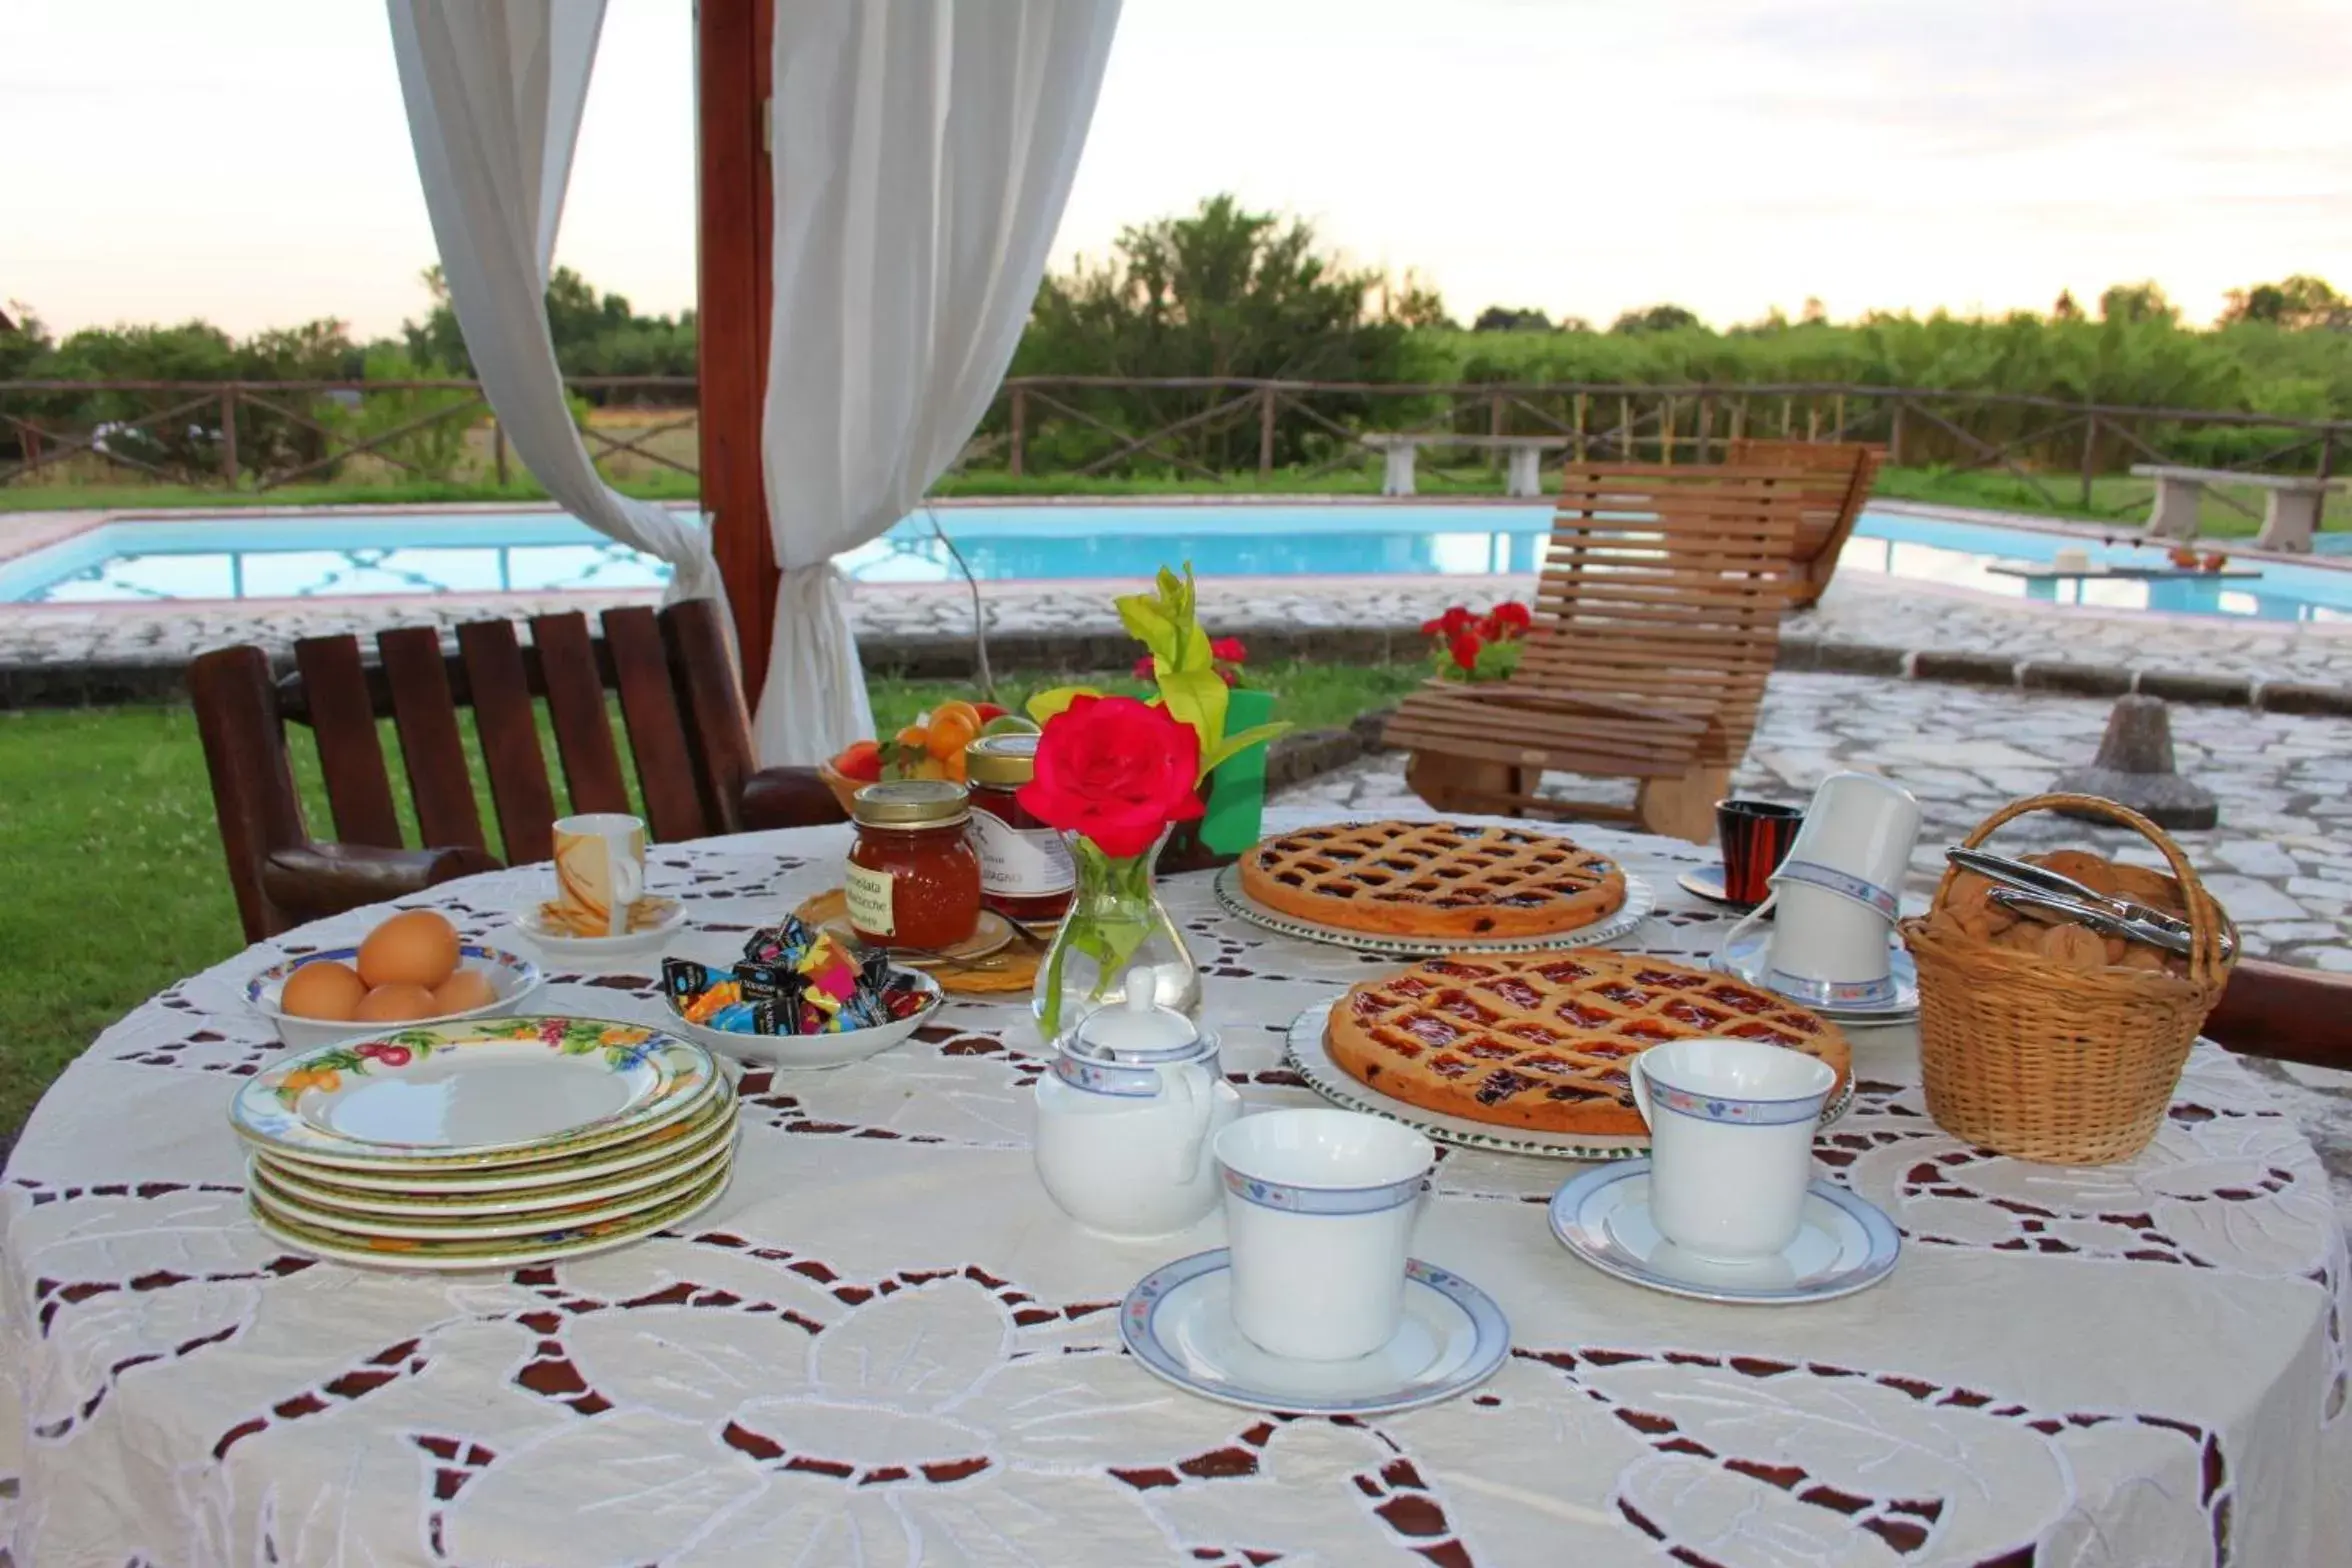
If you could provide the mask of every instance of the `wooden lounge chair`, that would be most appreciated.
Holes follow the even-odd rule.
[[[662,841],[843,820],[837,803],[814,769],[755,770],[745,701],[714,605],[692,600],[659,612],[639,607],[605,611],[599,640],[579,612],[534,617],[528,648],[507,620],[468,623],[457,628],[458,653],[445,655],[436,627],[408,627],[378,633],[379,664],[364,663],[358,638],[340,635],[297,642],[292,673],[277,677],[265,650],[249,645],[208,652],[192,662],[188,675],[230,873],[247,939],[256,941],[300,923],[502,865],[487,847],[457,712],[471,706],[506,858],[520,864],[552,856],[551,822],[560,814],[539,738],[533,699],[545,699],[572,812],[633,811],[609,720],[605,693],[616,690],[651,837]],[[291,722],[312,729],[338,842],[313,839],[291,769],[284,727]],[[423,848],[405,847],[377,721],[393,719]]]
[[[1474,686],[1438,681],[1407,697],[1386,728],[1387,744],[1409,750],[1408,783],[1437,810],[1630,819],[1651,831],[1702,842],[1713,836],[1712,807],[1749,742],[1793,581],[1795,537],[1819,490],[1804,471],[1780,467],[1572,466],[1567,470],[1522,662],[1508,680]],[[1634,807],[1540,796],[1537,789],[1546,770],[1639,780]]]
[[[1768,466],[1801,469],[1828,483],[1827,494],[1809,511],[1800,527],[1797,543],[1798,574],[1791,608],[1806,609],[1816,604],[1832,579],[1842,547],[1850,536],[1873,488],[1886,448],[1873,444],[1754,439],[1730,441],[1726,462],[1731,466]]]

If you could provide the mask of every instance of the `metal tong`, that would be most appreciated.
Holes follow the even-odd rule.
[[[2073,879],[2038,865],[1981,850],[1954,846],[1946,851],[1949,862],[2002,885],[1989,896],[2011,910],[2038,910],[2075,920],[2096,931],[2137,941],[2187,957],[2194,946],[2193,927],[2184,920],[2142,904],[2101,894]],[[2225,961],[2234,954],[2237,941],[2225,925],[2220,934],[2220,952]]]

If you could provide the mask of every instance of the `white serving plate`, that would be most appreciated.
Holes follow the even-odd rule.
[[[1325,1040],[1325,1025],[1338,998],[1308,1007],[1291,1023],[1284,1057],[1315,1092],[1343,1108],[1388,1119],[1413,1128],[1438,1141],[1466,1148],[1578,1161],[1614,1161],[1646,1153],[1651,1145],[1647,1134],[1610,1135],[1572,1135],[1475,1121],[1429,1110],[1385,1094],[1355,1079],[1331,1058]],[[1845,1114],[1854,1100],[1854,1083],[1851,1074],[1827,1103],[1821,1124],[1824,1128]]]
[[[831,1068],[870,1058],[901,1043],[937,1014],[945,999],[937,979],[919,971],[893,967],[893,980],[926,993],[928,1004],[910,1016],[874,1028],[813,1035],[763,1035],[720,1030],[686,1020],[673,998],[663,995],[669,1016],[666,1027],[695,1041],[714,1053],[749,1063],[787,1070],[813,1070]]]
[[[349,1211],[311,1201],[287,1189],[257,1158],[248,1162],[247,1190],[257,1207],[276,1220],[296,1223],[342,1236],[359,1245],[378,1238],[454,1241],[531,1237],[598,1224],[667,1205],[720,1173],[733,1154],[732,1141],[723,1141],[700,1154],[693,1162],[661,1169],[661,1180],[653,1186],[585,1201],[568,1201],[506,1214],[395,1216]]]
[[[701,1105],[722,1070],[704,1047],[645,1026],[602,1020],[559,1018],[481,1019],[431,1026],[411,1026],[368,1040],[320,1046],[281,1058],[241,1085],[229,1108],[232,1126],[247,1142],[318,1165],[415,1170],[539,1160],[637,1137],[685,1117]]]
[[[243,994],[248,1005],[270,1021],[280,1040],[292,1049],[303,1050],[342,1041],[370,1039],[396,1029],[418,1028],[472,1019],[510,1015],[541,986],[544,978],[538,965],[508,951],[468,943],[461,946],[460,968],[472,968],[487,975],[497,993],[497,1000],[480,1008],[403,1023],[329,1021],[297,1017],[283,1013],[278,1005],[287,981],[298,968],[314,962],[333,961],[356,965],[357,946],[325,950],[289,959],[261,971],[248,981]]]
[[[573,1180],[480,1188],[472,1184],[425,1187],[421,1177],[396,1190],[351,1184],[357,1173],[301,1167],[282,1157],[256,1152],[251,1157],[271,1186],[294,1201],[353,1218],[376,1220],[429,1219],[485,1221],[508,1215],[603,1203],[675,1182],[680,1172],[698,1166],[731,1145],[738,1125],[731,1093],[719,1115],[680,1137],[655,1144],[630,1167]]]
[[[1539,937],[1491,938],[1419,938],[1366,932],[1308,922],[1255,903],[1242,888],[1239,861],[1221,868],[1214,879],[1214,893],[1225,911],[1274,934],[1365,952],[1404,957],[1441,957],[1474,952],[1515,953],[1603,945],[1633,932],[1656,906],[1655,888],[1645,879],[1627,871],[1625,901],[1611,916],[1583,927]]]
[[[537,903],[516,912],[512,920],[517,931],[551,962],[565,969],[584,970],[659,954],[688,920],[684,902],[675,898],[661,897],[658,901],[668,906],[666,911],[654,925],[618,936],[578,937],[548,927]]]
[[[429,1272],[500,1271],[583,1258],[610,1251],[687,1222],[714,1204],[725,1192],[732,1175],[731,1161],[716,1177],[669,1204],[618,1219],[550,1235],[535,1243],[505,1239],[441,1242],[384,1238],[373,1245],[350,1242],[291,1220],[275,1219],[248,1198],[248,1215],[265,1237],[298,1253],[366,1268]]]

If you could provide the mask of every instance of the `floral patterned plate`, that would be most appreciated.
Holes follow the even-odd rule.
[[[346,1238],[347,1244],[365,1245],[381,1239],[458,1240],[525,1238],[604,1222],[662,1206],[696,1188],[721,1171],[733,1155],[731,1139],[718,1143],[691,1162],[661,1170],[661,1183],[643,1190],[543,1206],[533,1210],[494,1215],[438,1214],[430,1217],[394,1216],[352,1212],[306,1200],[280,1184],[257,1159],[248,1162],[247,1191],[255,1207],[279,1223],[295,1223]]]
[[[563,1182],[497,1186],[498,1177],[464,1177],[459,1184],[425,1186],[423,1177],[391,1190],[351,1184],[357,1173],[300,1166],[281,1157],[254,1153],[253,1166],[271,1187],[289,1199],[344,1218],[336,1223],[414,1219],[483,1223],[514,1215],[599,1205],[668,1185],[731,1145],[737,1123],[732,1093],[715,1101],[716,1115],[697,1115],[632,1144],[616,1146],[639,1156],[636,1164]],[[603,1158],[600,1150],[574,1159],[580,1166],[594,1165]],[[509,1168],[536,1176],[534,1167]]]
[[[245,1083],[230,1106],[231,1125],[247,1142],[326,1166],[429,1168],[537,1160],[642,1134],[687,1115],[708,1092],[721,1069],[704,1047],[645,1026],[591,1019],[520,1016],[402,1029],[373,1039],[323,1046],[282,1058]]]
[[[336,1194],[361,1193],[390,1200],[413,1199],[424,1203],[486,1201],[508,1196],[527,1199],[532,1192],[612,1179],[675,1159],[684,1146],[707,1140],[724,1123],[733,1124],[736,1098],[723,1072],[706,1094],[676,1120],[629,1139],[584,1147],[548,1159],[446,1167],[382,1168],[315,1164],[281,1151],[255,1149],[271,1172],[312,1184],[327,1184]]]
[[[385,1237],[355,1244],[348,1238],[268,1214],[248,1199],[249,1215],[259,1230],[272,1241],[309,1256],[371,1268],[424,1271],[504,1270],[586,1257],[623,1246],[669,1227],[681,1225],[709,1207],[724,1193],[731,1175],[731,1161],[715,1177],[665,1205],[620,1218],[531,1237],[460,1241],[428,1241]]]

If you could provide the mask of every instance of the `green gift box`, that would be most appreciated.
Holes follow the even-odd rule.
[[[1220,856],[1235,857],[1252,847],[1261,836],[1266,787],[1267,744],[1259,743],[1229,759],[1210,776],[1210,791],[1199,832],[1200,842]],[[1226,733],[1235,733],[1271,721],[1275,704],[1274,693],[1237,688],[1230,693],[1226,719]]]

